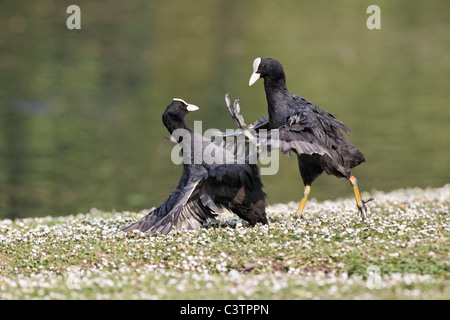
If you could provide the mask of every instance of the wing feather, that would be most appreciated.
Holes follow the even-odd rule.
[[[178,230],[193,230],[201,228],[208,218],[213,218],[216,216],[213,212],[220,207],[210,198],[209,200],[204,194],[205,204],[201,200],[201,191],[204,180],[207,176],[203,175],[195,180],[187,183],[181,181],[177,187],[161,205],[135,223],[121,230],[124,232],[129,232],[137,229],[147,235],[157,233],[167,234],[174,228]]]

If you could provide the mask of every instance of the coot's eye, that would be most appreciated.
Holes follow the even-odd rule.
[[[183,108],[181,107],[183,106],[180,102],[179,107],[179,108]]]
[[[263,65],[261,65],[261,69],[264,69],[265,66]]]

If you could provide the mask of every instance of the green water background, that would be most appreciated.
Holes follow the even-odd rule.
[[[224,93],[230,92],[232,98],[240,98],[243,116],[250,122],[268,112],[262,81],[248,88],[254,57],[273,57],[283,62],[290,91],[313,101],[320,107],[334,114],[352,129],[350,139],[365,155],[368,161],[353,171],[363,191],[384,190],[415,186],[439,186],[450,182],[450,105],[450,2],[442,0],[422,1],[249,1],[83,1],[2,1],[0,14],[0,218],[74,214],[88,211],[93,207],[105,210],[139,210],[160,204],[178,183],[182,168],[173,164],[169,158],[173,146],[162,138],[168,134],[161,121],[162,112],[173,97],[177,97],[199,106],[201,110],[189,115],[188,122],[203,120],[203,130],[211,127],[223,129],[236,127],[224,105]],[[281,155],[278,175],[263,177],[269,204],[300,200],[303,187],[295,159]],[[311,197],[321,200],[353,196],[349,182],[323,174],[312,186]],[[67,8],[72,3],[81,7],[81,30],[70,30],[66,28]],[[366,7],[375,3],[381,7],[381,30],[368,30]]]

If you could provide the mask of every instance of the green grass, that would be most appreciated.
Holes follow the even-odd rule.
[[[370,203],[370,220],[364,223],[359,220],[353,198],[322,202],[309,201],[306,209],[313,219],[306,221],[292,219],[295,203],[270,206],[267,210],[271,225],[251,228],[232,214],[224,214],[201,230],[143,237],[135,233],[126,235],[117,231],[147,213],[105,212],[93,209],[90,213],[64,217],[48,217],[0,221],[0,299],[275,299],[449,299],[449,239],[450,231],[449,218],[450,184],[441,188],[399,190],[388,193],[374,192],[375,201]]]

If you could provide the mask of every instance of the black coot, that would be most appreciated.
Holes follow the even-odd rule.
[[[180,99],[174,99],[167,107],[162,118],[164,124],[172,136],[182,148],[183,156],[183,172],[178,185],[162,204],[140,220],[121,230],[127,232],[137,229],[146,234],[162,233],[166,234],[173,229],[182,230],[194,230],[202,227],[207,218],[214,218],[217,212],[221,212],[223,207],[233,212],[253,226],[259,222],[267,224],[265,195],[257,166],[244,163],[238,163],[232,154],[225,149],[215,145],[188,127],[184,118],[189,111],[194,111],[199,108]],[[206,157],[197,153],[202,152],[208,147],[208,154],[214,154],[215,163],[211,163]],[[221,163],[218,159],[225,159]]]
[[[353,187],[359,212],[363,220],[366,218],[366,201],[362,200],[359,192],[356,179],[351,173],[351,168],[355,167],[365,161],[363,154],[347,140],[342,131],[348,134],[350,130],[330,113],[321,109],[306,99],[289,92],[286,86],[286,79],[282,65],[276,60],[269,58],[264,59],[258,58],[253,61],[253,73],[249,82],[250,87],[260,78],[264,78],[264,86],[268,103],[269,125],[270,129],[279,129],[280,148],[284,152],[294,151],[297,155],[299,170],[305,186],[302,199],[295,217],[301,216],[310,192],[312,182],[324,171],[335,176],[348,179]]]

